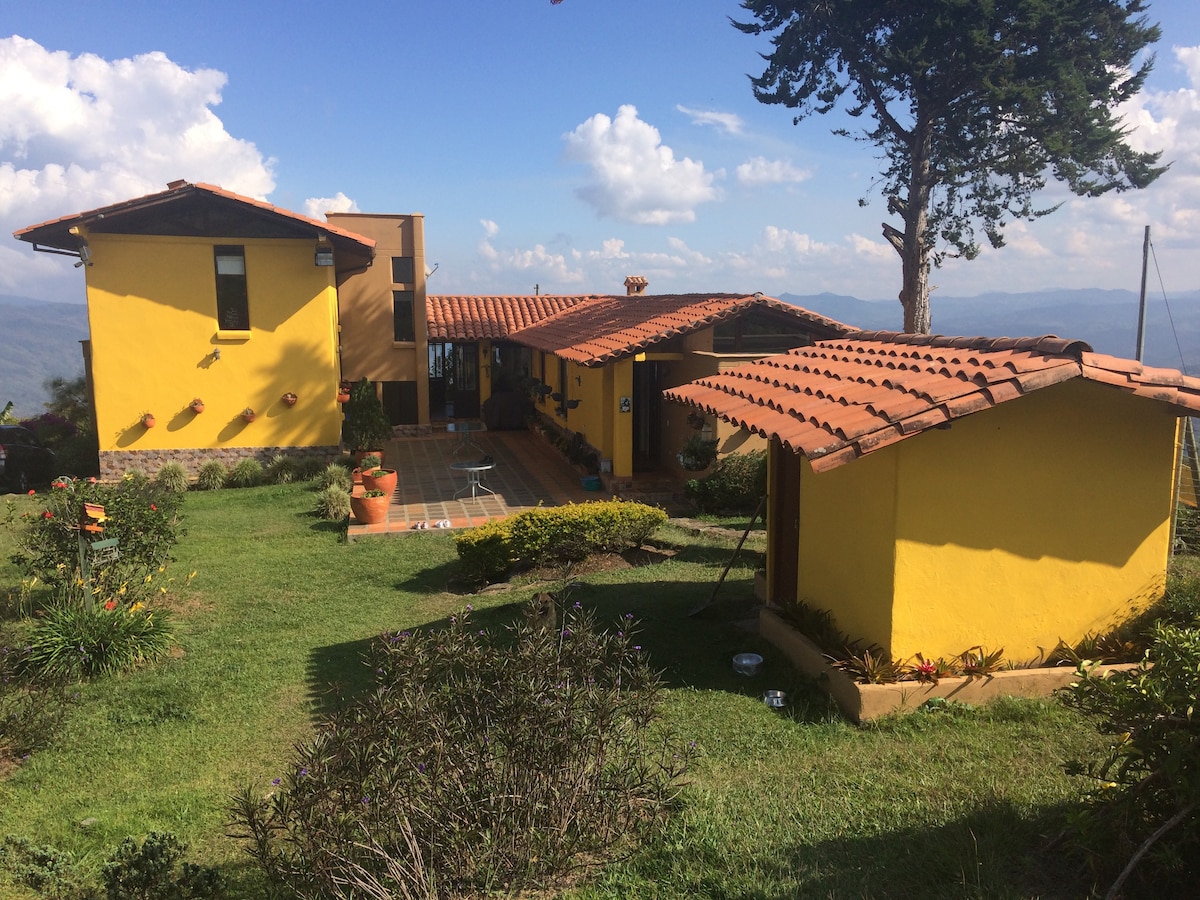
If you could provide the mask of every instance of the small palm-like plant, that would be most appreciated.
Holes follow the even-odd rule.
[[[253,458],[245,458],[237,462],[229,472],[227,482],[228,486],[241,488],[257,486],[263,482],[263,468],[260,462]]]
[[[202,464],[197,475],[197,487],[201,490],[216,490],[224,487],[228,477],[228,471],[223,463],[218,460],[209,460]]]

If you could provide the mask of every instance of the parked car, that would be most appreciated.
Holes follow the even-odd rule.
[[[25,492],[33,485],[47,483],[54,477],[56,461],[54,453],[42,444],[32,432],[18,425],[0,425],[0,486],[12,491]]]

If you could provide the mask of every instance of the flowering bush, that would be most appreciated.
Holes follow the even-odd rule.
[[[75,679],[104,676],[159,660],[169,652],[173,639],[166,612],[152,610],[140,601],[130,605],[109,600],[89,608],[80,602],[60,602],[49,608],[39,620],[29,642],[28,664],[37,672],[53,678]]]
[[[561,628],[540,628],[531,616],[502,640],[473,628],[466,612],[438,631],[386,634],[372,646],[366,661],[375,673],[375,688],[362,701],[335,715],[312,742],[298,749],[288,770],[266,798],[246,787],[236,797],[232,819],[250,840],[250,853],[272,878],[300,897],[446,897],[503,889],[514,892],[573,867],[597,862],[606,852],[662,822],[691,755],[656,727],[661,685],[633,636],[629,618],[614,631],[600,631],[577,606],[561,614]]]

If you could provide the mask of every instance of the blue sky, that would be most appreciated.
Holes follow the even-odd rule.
[[[900,262],[879,234],[887,209],[870,187],[877,166],[872,148],[830,135],[839,120],[818,117],[793,127],[789,111],[755,102],[746,75],[760,72],[765,41],[740,34],[728,22],[743,11],[727,0],[484,0],[340,4],[295,2],[58,2],[51,5],[0,0],[0,224],[6,231],[161,189],[171,180],[205,181],[317,217],[325,209],[425,214],[428,260],[440,264],[428,287],[434,293],[618,292],[626,274],[647,275],[651,292],[728,291],[805,294],[829,291],[871,299],[896,297]],[[1009,247],[935,271],[931,282],[950,296],[1063,287],[1138,288],[1143,226],[1151,225],[1166,290],[1200,289],[1200,5],[1193,0],[1158,0],[1150,10],[1165,30],[1149,87],[1126,115],[1137,147],[1164,149],[1174,168],[1147,191],[1085,202],[1051,189],[1045,199],[1067,201],[1056,214],[1009,230]],[[82,276],[68,261],[0,241],[0,293],[82,303]]]

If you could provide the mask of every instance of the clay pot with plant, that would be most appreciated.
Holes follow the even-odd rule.
[[[193,413],[198,414],[202,413],[205,408],[205,402],[200,398],[194,398],[189,405],[189,407]]]
[[[351,509],[353,517],[361,524],[376,524],[386,521],[391,497],[378,489],[365,490],[361,495],[351,497]]]
[[[397,470],[380,467],[369,471],[363,471],[362,478],[363,487],[367,490],[380,490],[390,497],[394,494],[398,480]]]
[[[249,423],[253,422],[256,417],[255,411],[249,407],[243,409],[240,415],[244,422]]]

